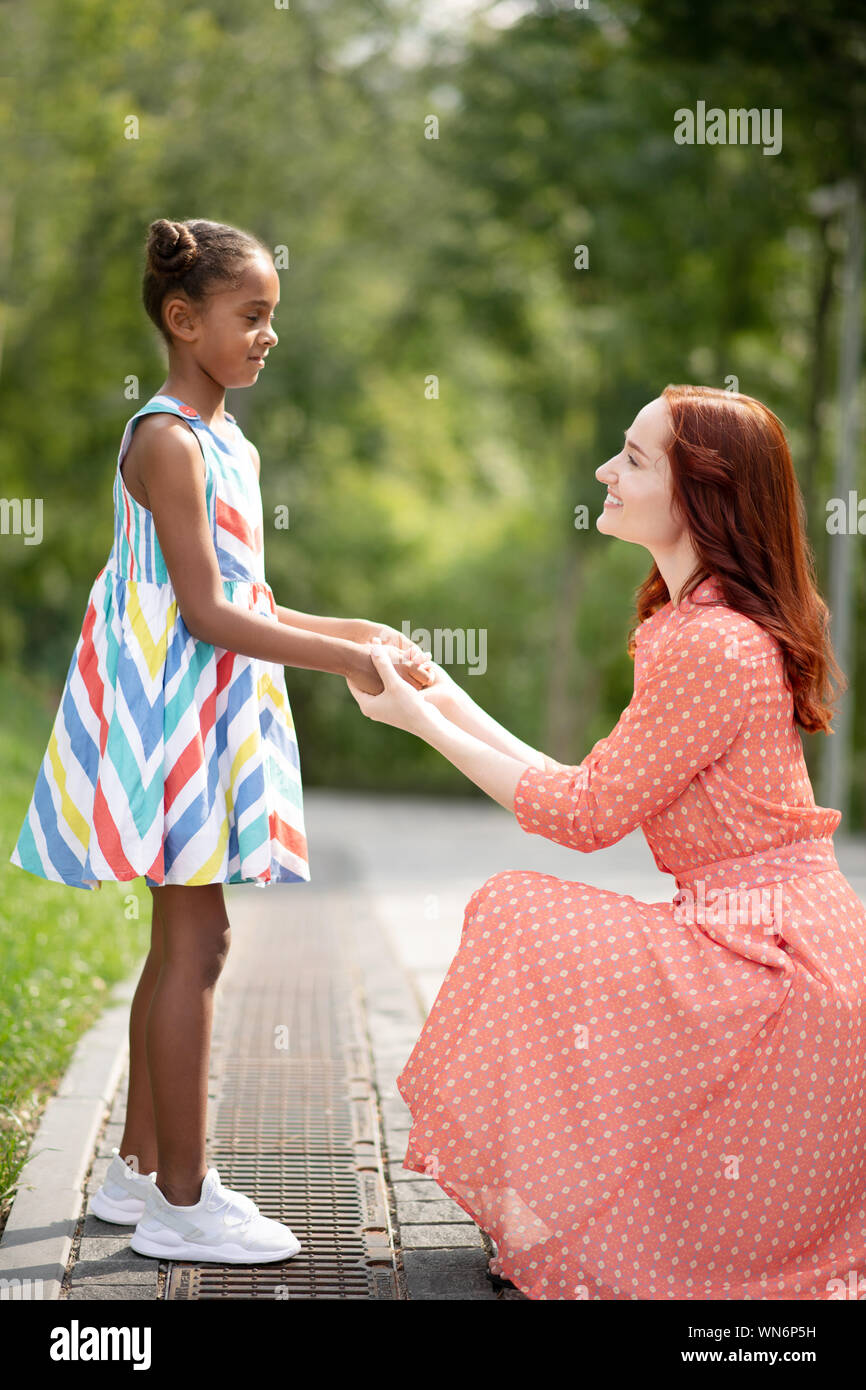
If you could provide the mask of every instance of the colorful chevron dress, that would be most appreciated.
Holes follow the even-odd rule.
[[[81,888],[98,888],[102,880],[125,881],[144,875],[148,885],[295,882],[309,879],[298,749],[282,666],[239,655],[193,638],[183,622],[149,511],[127,491],[120,469],[138,420],[151,413],[175,413],[192,428],[204,457],[208,513],[225,594],[233,604],[277,621],[274,597],[264,575],[262,502],[256,472],[240,427],[228,413],[231,440],[213,432],[193,409],[171,396],[157,394],[128,421],[122,438],[114,483],[114,542],[106,564],[95,580],[49,742],[11,862],[34,874]]]

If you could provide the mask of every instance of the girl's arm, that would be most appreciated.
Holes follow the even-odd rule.
[[[421,650],[403,634],[388,626],[362,619],[343,618],[306,613],[275,604],[278,621],[286,626],[338,638],[362,645],[367,644],[377,635],[404,651],[421,660]],[[257,477],[260,478],[260,459],[257,448],[247,439],[247,445]],[[417,684],[414,678],[410,683]]]
[[[420,657],[420,648],[402,633],[390,626],[359,618],[344,618],[311,614],[277,605],[276,610],[279,621],[286,625],[339,638],[363,645],[368,643],[377,635],[390,644]]]
[[[311,631],[351,641],[357,640],[352,635],[354,620],[322,615],[309,614],[277,605],[276,610],[278,619],[281,624],[303,630]]]
[[[187,427],[171,415],[152,417],[139,442],[137,475],[144,490],[183,621],[194,638],[224,649],[265,661],[342,675],[370,694],[383,690],[367,648],[340,635],[279,623],[231,604],[225,595],[207,513],[204,473],[199,445]],[[397,672],[408,682],[417,665],[400,659]]]

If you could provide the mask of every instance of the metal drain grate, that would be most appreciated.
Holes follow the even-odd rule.
[[[234,939],[220,990],[214,1033],[211,1118],[207,1156],[225,1184],[250,1196],[265,1215],[288,1223],[303,1245],[300,1254],[278,1265],[234,1266],[171,1264],[165,1296],[169,1299],[361,1299],[397,1297],[396,1274],[360,998],[338,913],[319,897],[311,911],[288,913],[277,889],[268,904],[255,894],[256,912],[240,897],[229,899]]]

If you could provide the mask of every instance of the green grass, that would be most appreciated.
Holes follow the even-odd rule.
[[[150,932],[150,895],[142,878],[127,884],[106,883],[93,892],[39,879],[9,862],[32,792],[56,712],[60,691],[47,691],[22,675],[5,673],[0,675],[3,716],[0,732],[0,922],[0,1221],[2,1225],[44,1103],[56,1089],[76,1044],[107,1004],[111,985],[127,977],[146,953]]]

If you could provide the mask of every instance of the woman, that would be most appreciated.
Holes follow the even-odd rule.
[[[864,1116],[866,1100],[866,910],[838,868],[831,839],[841,813],[816,806],[795,724],[829,733],[828,672],[843,680],[826,636],[827,609],[815,591],[798,487],[781,424],[762,404],[746,396],[688,386],[670,387],[637,414],[622,450],[596,471],[609,490],[597,529],[647,548],[656,563],[638,594],[634,696],[613,730],[576,766],[563,765],[527,746],[488,717],[436,666],[434,685],[419,693],[398,679],[386,654],[376,658],[386,689],[376,697],[352,690],[364,713],[424,738],[531,832],[588,854],[641,827],[660,869],[677,880],[672,903],[653,903],[535,872],[500,872],[479,888],[467,904],[461,943],[398,1085],[413,1117],[405,1167],[429,1174],[497,1243],[496,1271],[533,1299],[824,1299],[849,1296],[866,1264]]]

